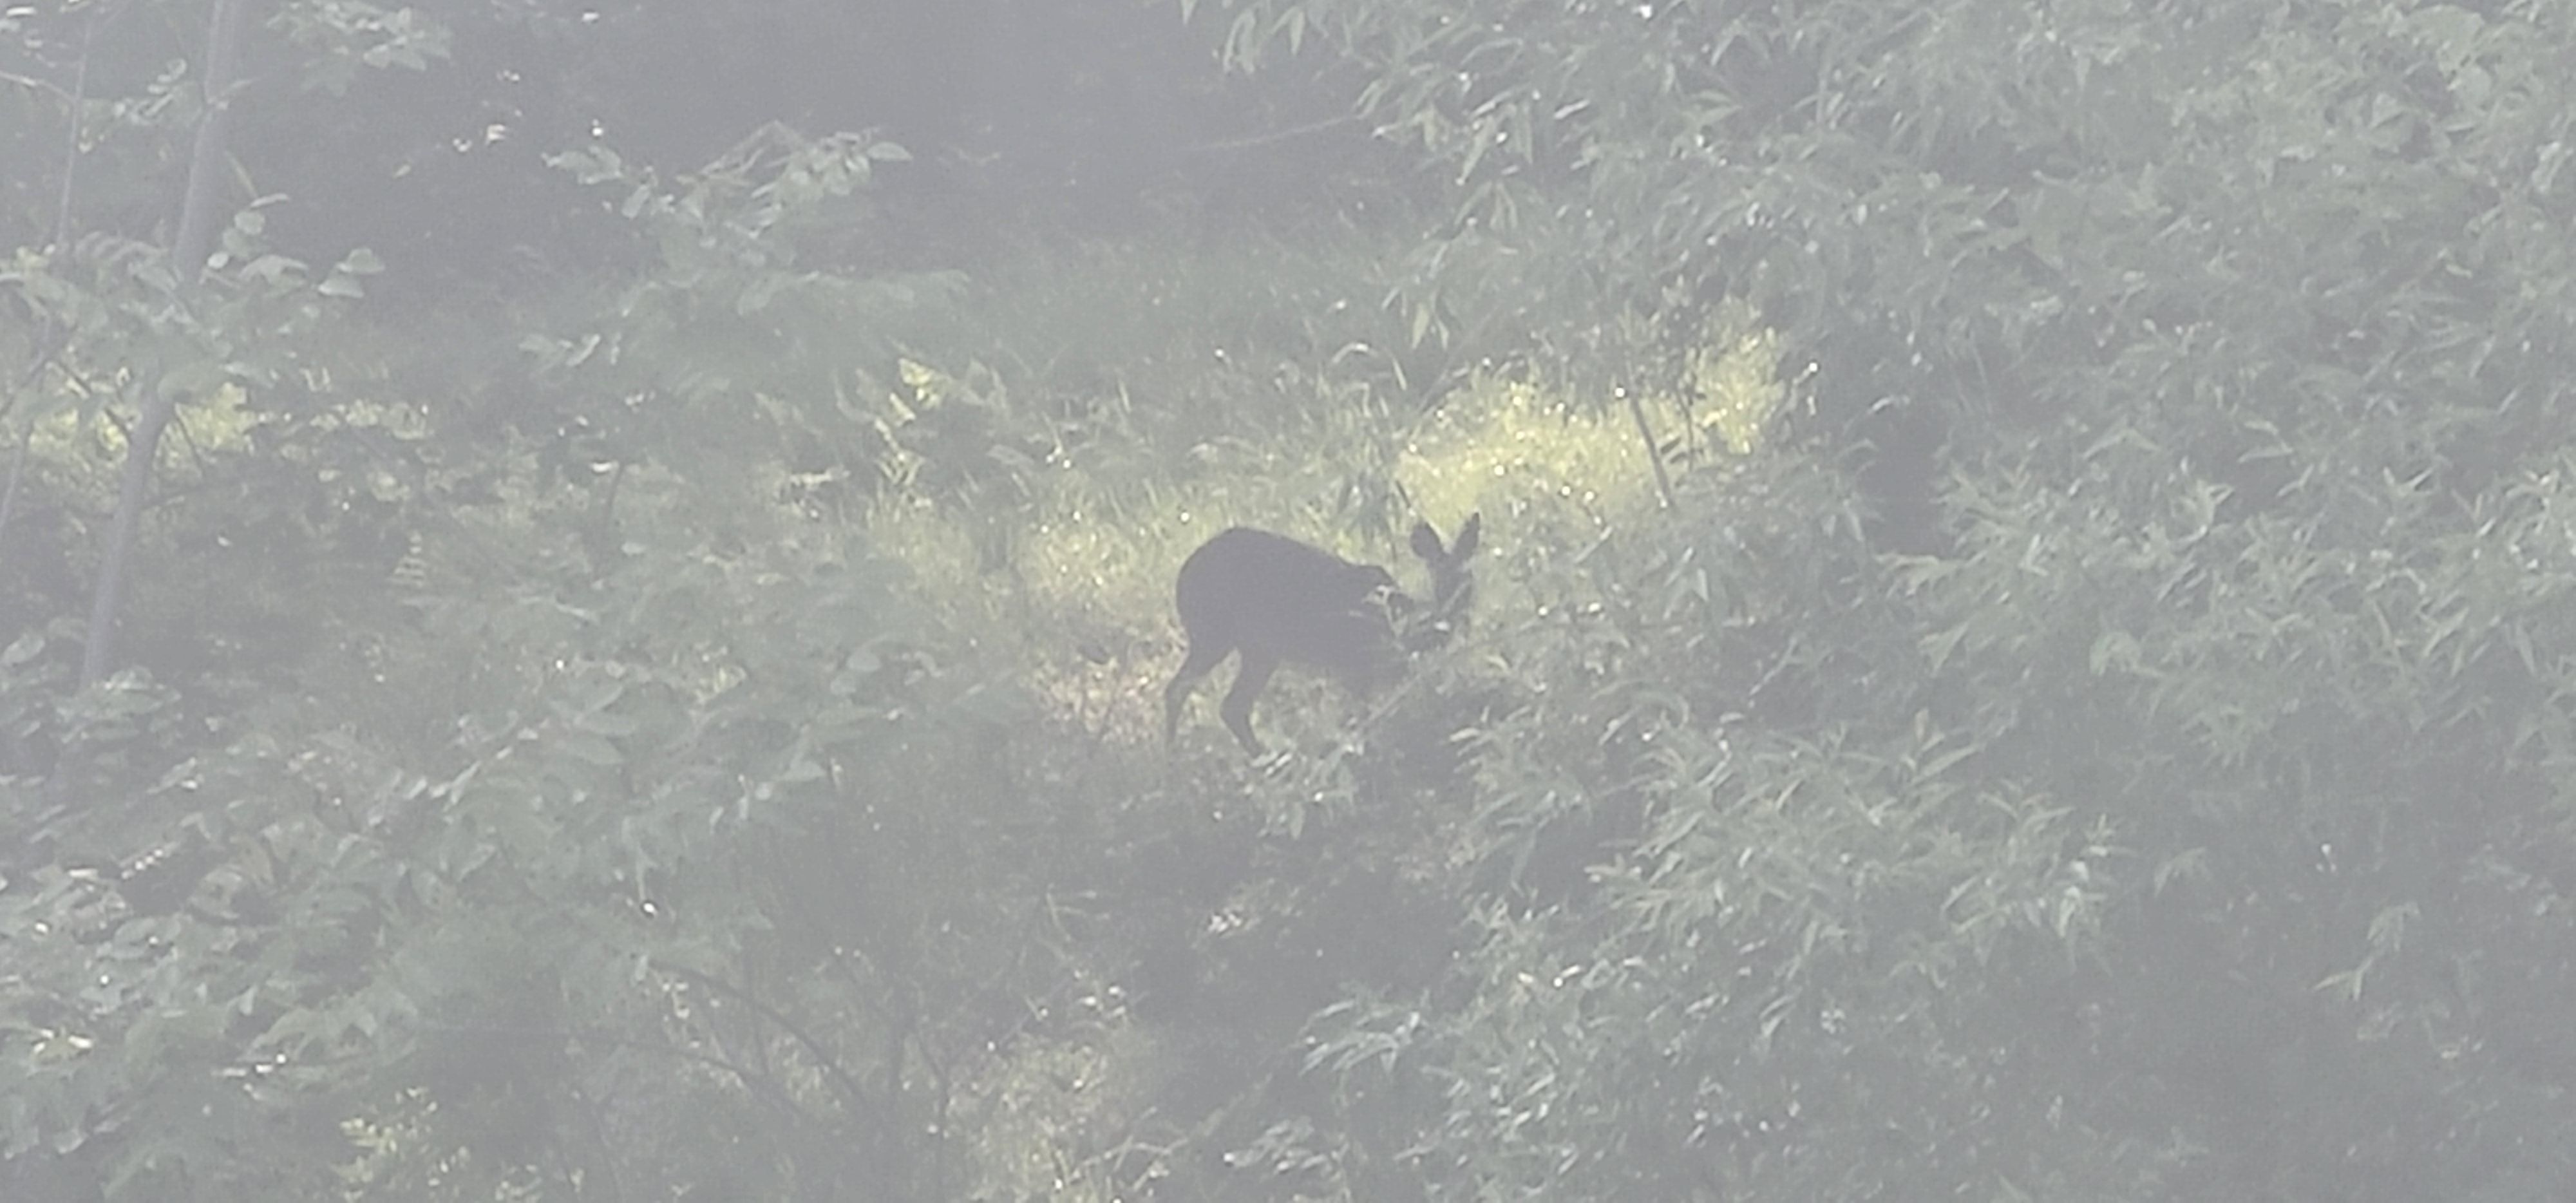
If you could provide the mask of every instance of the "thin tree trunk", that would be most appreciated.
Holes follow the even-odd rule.
[[[101,30],[117,8],[96,8],[84,23],[81,48],[76,64],[73,83],[65,102],[66,115],[63,162],[50,243],[54,253],[64,253],[70,246],[71,216],[81,158],[82,125],[91,66]],[[35,425],[32,407],[14,448],[5,486],[0,486],[0,547],[4,547],[15,514]],[[69,342],[69,328],[49,316],[39,346],[13,390],[13,395],[33,388]]]
[[[214,245],[218,206],[216,194],[226,151],[231,104],[238,91],[238,50],[247,0],[215,0],[209,21],[203,84],[206,108],[195,135],[182,208],[170,260],[184,302],[202,275]],[[142,510],[147,506],[155,473],[158,447],[180,398],[157,384],[145,399],[121,469],[118,501],[101,556],[79,679],[84,688],[104,679],[114,663],[116,629],[126,572]]]

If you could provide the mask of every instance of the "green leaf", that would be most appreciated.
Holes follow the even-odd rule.
[[[589,732],[577,731],[561,731],[551,739],[551,746],[579,760],[598,767],[609,768],[620,767],[627,763],[626,757],[611,741]]]

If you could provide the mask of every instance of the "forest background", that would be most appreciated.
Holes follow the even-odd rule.
[[[24,0],[0,29],[0,1198],[15,1200],[2567,1199],[2576,1181],[2576,255],[2576,6],[2561,0],[1922,0],[953,0],[944,4]],[[1164,746],[1158,689],[1180,657],[1171,576],[1191,547],[1235,521],[1285,531],[1416,580],[1404,529],[1484,518],[1473,623],[1373,698],[1283,679],[1259,715],[1278,755],[1248,761],[1202,709]]]

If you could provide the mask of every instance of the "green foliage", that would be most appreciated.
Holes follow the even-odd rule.
[[[346,95],[364,72],[398,68],[418,73],[451,56],[452,29],[412,9],[386,7],[357,0],[331,0],[327,3],[288,6],[281,10],[277,33],[303,55],[304,88],[338,97]]]
[[[1213,48],[1301,91],[1349,81],[1361,118],[1416,157],[1379,181],[1440,221],[1170,228],[1115,242],[997,233],[974,282],[906,257],[887,193],[921,165],[880,137],[724,127],[713,163],[678,172],[631,148],[711,137],[678,121],[547,142],[559,171],[456,150],[533,204],[531,271],[464,304],[415,255],[278,250],[322,205],[272,197],[233,221],[211,284],[187,293],[149,247],[107,232],[45,247],[35,194],[12,182],[7,286],[37,369],[13,395],[0,727],[0,1195],[13,1198],[2558,1198],[2576,1173],[2567,1034],[2571,619],[2564,64],[2576,29],[2546,6],[1728,5],[1246,0],[1179,7]],[[1410,575],[1404,528],[1485,518],[1473,621],[1374,698],[1283,680],[1262,712],[1285,755],[1248,764],[1202,723],[1162,748],[1152,704],[1176,657],[1171,574],[1216,529],[1255,522]],[[329,4],[280,10],[287,79],[341,89],[350,112],[297,112],[350,146],[393,93],[490,69],[496,29],[572,31],[549,13],[436,29],[414,14]],[[74,692],[86,554],[135,398],[186,394],[127,619],[137,667]],[[115,229],[195,103],[158,64],[57,113],[93,140],[91,230]],[[662,58],[763,60],[704,20],[608,18]],[[59,23],[54,9],[0,18],[38,65],[64,63]],[[550,78],[528,105],[591,117],[598,84]],[[1909,453],[1920,473],[1906,513],[1871,476]],[[250,138],[244,176],[282,170],[279,146]],[[1892,520],[1938,535],[1891,555]]]
[[[686,445],[699,471],[715,471],[727,459],[749,474],[778,462],[805,468],[830,468],[865,459],[868,449],[846,436],[830,438],[862,415],[843,404],[853,376],[880,361],[888,348],[852,334],[884,328],[910,308],[939,304],[957,285],[953,276],[857,277],[809,262],[835,226],[865,219],[862,197],[880,162],[902,160],[901,148],[859,134],[810,139],[774,126],[746,139],[720,160],[667,190],[605,148],[565,153],[553,161],[586,187],[617,192],[617,211],[631,223],[642,264],[599,299],[597,316],[567,331],[526,336],[520,348],[535,360],[538,380],[589,398],[617,397],[616,403],[576,405],[565,417],[584,426],[601,462],[619,462]],[[703,425],[731,435],[721,444],[682,435]]]
[[[1683,497],[1687,523],[1627,530],[1586,555],[1591,632],[1515,631],[1534,701],[1485,742],[1484,877],[1518,899],[1454,989],[1487,1006],[1353,1017],[1333,1044],[1445,1091],[1419,1190],[1575,1196],[1927,1194],[2408,1197],[2517,1191],[2568,1172],[2558,1155],[2499,1151],[2568,1117],[2524,1106],[2564,1072],[2471,1048],[2533,1049],[2528,992],[2481,974],[2560,903],[2568,830],[2555,772],[2559,570],[2544,526],[2564,460],[2565,240],[2543,229],[2566,202],[2556,138],[2528,115],[2565,111],[2566,20],[2547,8],[2224,7],[2121,14],[2050,4],[1573,7],[1500,3],[1376,6],[1325,2],[1229,4],[1237,61],[1281,67],[1321,43],[1366,65],[1360,111],[1452,170],[1457,235],[1432,253],[1474,259],[1496,243],[1532,261],[1579,323],[1608,301],[1664,314],[1742,296],[1824,358],[1814,397],[1833,424],[1918,461],[1919,492],[1876,492],[1944,554],[1876,564],[1836,520],[1850,503],[1776,469]],[[1930,405],[1945,457],[1879,416]]]

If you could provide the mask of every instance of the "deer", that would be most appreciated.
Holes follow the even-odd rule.
[[[1462,626],[1474,593],[1467,562],[1480,544],[1480,515],[1470,514],[1449,543],[1426,521],[1415,524],[1409,547],[1428,569],[1432,586],[1427,607],[1400,589],[1383,566],[1356,563],[1289,536],[1246,527],[1232,527],[1211,537],[1186,559],[1175,580],[1175,601],[1188,646],[1182,663],[1164,690],[1165,744],[1174,742],[1184,705],[1195,686],[1230,655],[1241,655],[1235,677],[1219,708],[1223,723],[1249,755],[1260,756],[1264,750],[1250,723],[1253,704],[1282,662],[1320,668],[1363,697],[1387,682],[1410,654],[1446,641]]]

